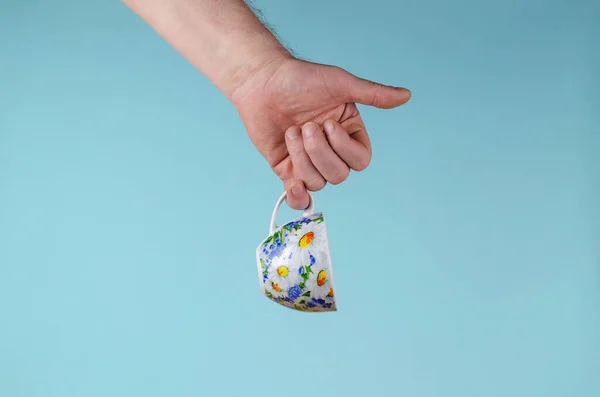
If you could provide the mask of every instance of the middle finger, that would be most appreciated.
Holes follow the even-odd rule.
[[[342,182],[348,177],[350,170],[348,166],[334,151],[329,144],[322,129],[316,123],[310,122],[302,126],[303,141],[306,152],[314,165],[324,178],[331,184],[338,184]]]

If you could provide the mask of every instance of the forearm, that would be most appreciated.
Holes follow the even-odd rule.
[[[121,0],[143,19],[230,99],[232,94],[242,83],[265,65],[282,58],[291,56],[273,35],[259,20],[242,0]]]

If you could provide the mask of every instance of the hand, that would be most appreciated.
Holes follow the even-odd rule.
[[[410,92],[405,89],[384,86],[358,78],[337,67],[315,64],[295,59],[255,15],[243,0],[220,2],[205,0],[123,0],[226,95],[235,105],[246,127],[252,141],[284,183],[290,208],[304,209],[310,204],[306,188],[313,191],[321,190],[327,182],[334,184],[340,183],[347,178],[351,169],[359,171],[367,167],[371,158],[371,147],[366,129],[355,103],[385,108],[400,106],[409,100]]]
[[[369,165],[372,153],[368,133],[355,103],[386,109],[397,107],[407,102],[412,94],[406,89],[386,86],[361,79],[337,67],[312,63],[289,57],[285,57],[268,63],[236,89],[231,96],[252,141],[284,184],[287,194],[288,205],[294,209],[305,209],[310,202],[306,189],[317,192],[328,183],[338,184],[346,180],[351,170],[362,171]]]

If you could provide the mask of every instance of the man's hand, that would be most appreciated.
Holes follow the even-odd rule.
[[[335,184],[345,181],[351,169],[359,171],[367,167],[371,158],[371,148],[365,126],[355,105],[357,103],[384,108],[397,107],[410,99],[410,91],[400,88],[388,87],[360,79],[336,67],[316,64],[295,59],[260,21],[243,0],[122,0],[210,80],[225,95],[234,103],[246,127],[252,141],[284,183],[288,196],[288,204],[295,209],[306,208],[309,200],[306,188],[315,191],[323,188],[327,182]]]
[[[347,178],[351,170],[360,171],[367,167],[371,159],[371,146],[366,129],[355,103],[387,109],[402,105],[410,99],[410,93],[407,89],[385,86],[361,79],[337,67],[311,63],[284,56],[278,60],[269,62],[233,92],[231,98],[247,129],[249,137],[277,175],[283,180],[286,189],[288,205],[295,209],[305,209],[310,202],[306,189],[317,192],[328,183],[339,184]]]

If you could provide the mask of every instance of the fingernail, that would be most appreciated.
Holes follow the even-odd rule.
[[[288,138],[292,140],[296,139],[299,137],[299,133],[297,128],[292,128],[288,130],[287,133]]]
[[[313,136],[316,130],[316,128],[315,124],[310,123],[310,124],[305,125],[303,129],[303,135],[308,138]]]
[[[333,134],[335,130],[335,126],[333,121],[331,120],[325,121],[324,128],[327,135],[331,135]]]
[[[291,188],[292,194],[295,196],[300,196],[302,193],[302,188],[298,185],[293,185]]]

